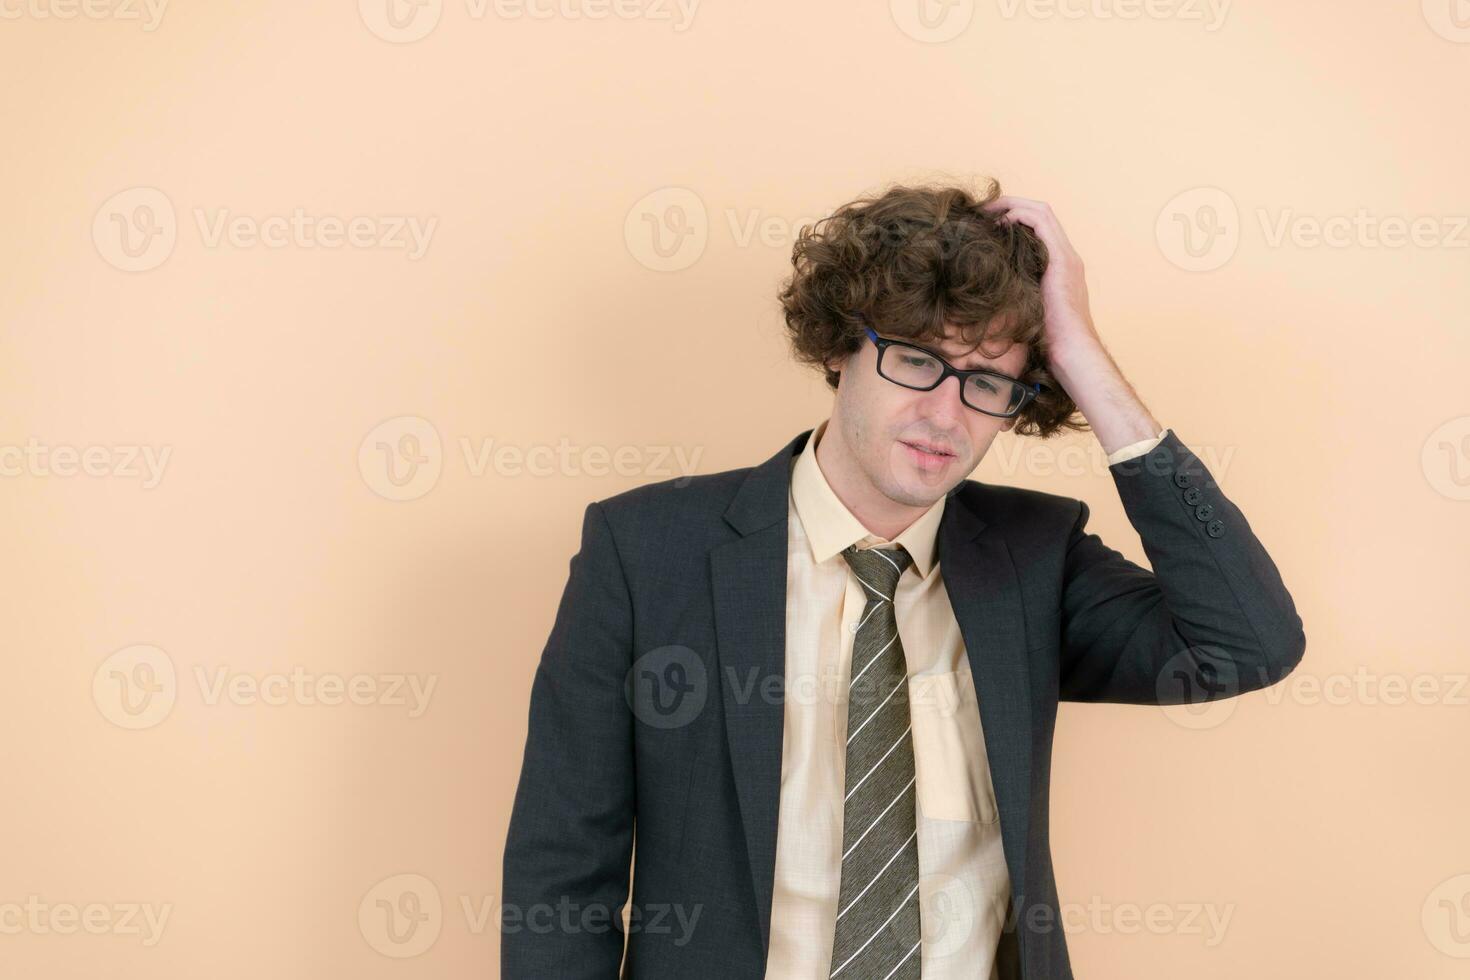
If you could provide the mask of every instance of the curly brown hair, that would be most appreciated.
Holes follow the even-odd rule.
[[[1047,262],[1047,249],[1031,229],[1020,222],[1002,222],[981,207],[1000,196],[1000,185],[992,178],[979,196],[959,185],[891,185],[880,194],[856,199],[814,224],[803,226],[793,247],[793,271],[778,293],[795,359],[823,370],[827,384],[835,390],[841,373],[827,366],[827,360],[859,350],[868,323],[885,335],[938,345],[948,324],[958,329],[970,351],[994,344],[1003,352],[1011,342],[1027,344],[1030,351],[1020,381],[1041,384],[1043,389],[1016,418],[1015,433],[1046,438],[1064,429],[1087,430],[1074,402],[1047,369],[1043,308],[1039,285]]]

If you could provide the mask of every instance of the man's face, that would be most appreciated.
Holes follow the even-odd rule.
[[[931,391],[917,391],[894,383],[877,374],[877,347],[867,338],[858,351],[831,364],[842,372],[829,428],[839,429],[849,464],[862,472],[872,486],[889,499],[909,506],[927,507],[965,479],[981,461],[997,434],[1014,426],[1016,419],[1001,419],[975,410],[962,403],[958,378],[949,377]],[[941,355],[958,369],[985,368],[1015,379],[1024,369],[1029,348],[1018,343],[1001,352],[995,342],[970,351],[957,329],[949,327],[941,344],[920,340],[917,344]],[[935,456],[917,449],[912,443],[940,450],[947,455]]]

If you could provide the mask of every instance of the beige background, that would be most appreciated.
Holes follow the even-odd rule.
[[[890,4],[705,2],[693,9],[627,0],[620,18],[577,3],[488,9],[475,0],[430,0],[390,21],[383,1],[269,2],[6,0],[0,4],[0,119],[4,119],[0,304],[0,612],[3,622],[0,974],[34,978],[493,977],[500,868],[533,671],[553,618],[586,503],[646,482],[757,463],[825,416],[831,400],[817,375],[790,365],[774,296],[798,225],[892,179],[997,176],[1007,192],[1051,201],[1085,260],[1099,329],[1151,409],[1208,463],[1275,556],[1307,626],[1307,660],[1285,684],[1194,717],[1141,706],[1064,706],[1054,761],[1053,844],[1076,970],[1087,978],[1462,977],[1470,966],[1470,751],[1465,616],[1470,515],[1467,132],[1470,10],[1445,3],[1238,3],[1213,14],[1203,4],[1031,3]],[[974,476],[1085,498],[1104,541],[1143,561],[1092,435],[1057,443],[1000,441]],[[418,927],[390,932],[381,901],[410,912],[419,898]]]

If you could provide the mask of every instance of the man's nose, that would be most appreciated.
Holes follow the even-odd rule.
[[[961,379],[954,377],[947,377],[937,387],[921,394],[922,402],[926,415],[937,422],[954,423],[961,421],[964,417],[963,413],[970,410],[961,400],[960,389]]]

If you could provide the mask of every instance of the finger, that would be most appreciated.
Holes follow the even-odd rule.
[[[1054,240],[1059,243],[1069,242],[1065,232],[1055,214],[1045,202],[1033,201],[1023,199],[1024,203],[1018,203],[1012,206],[1000,220],[1010,223],[1019,220],[1031,227],[1036,234],[1049,244]]]
[[[997,219],[1009,223],[1020,221],[1031,227],[1039,235],[1050,235],[1058,226],[1054,218],[1050,213],[1033,203],[1016,203]]]
[[[1031,199],[1002,195],[992,204],[999,205],[1004,202],[1005,212],[995,216],[999,224],[1010,225],[1019,222],[1028,226],[1049,249],[1055,252],[1074,249],[1059,220],[1047,202]]]
[[[1045,201],[1012,195],[1000,195],[992,202],[984,206],[988,207],[999,205],[1010,207],[1029,207],[1045,209],[1050,207]]]

